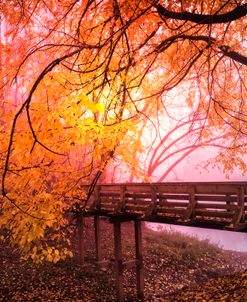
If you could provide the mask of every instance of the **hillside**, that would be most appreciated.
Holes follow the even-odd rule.
[[[224,251],[206,241],[202,241],[176,233],[159,233],[143,228],[144,238],[145,286],[145,301],[163,301],[167,302],[184,301],[247,301],[247,272],[247,253],[241,253]],[[100,269],[95,267],[93,260],[94,255],[93,251],[92,228],[90,218],[86,230],[86,257],[84,265],[79,265],[72,258],[56,264],[47,263],[37,266],[31,262],[24,262],[19,260],[18,253],[12,250],[3,243],[0,247],[0,301],[45,301],[68,301],[72,302],[79,301],[115,301],[114,276],[111,265]],[[134,252],[132,226],[127,222],[123,228],[123,250],[126,259],[131,258]],[[113,259],[112,248],[112,226],[103,221],[104,230],[102,244],[104,251],[104,257]],[[138,301],[135,297],[135,286],[134,271],[130,270],[125,272],[125,285],[126,301]]]

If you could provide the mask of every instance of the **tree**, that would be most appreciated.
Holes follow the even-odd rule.
[[[205,124],[205,117],[195,115],[191,115],[183,119],[176,121],[175,125],[173,126],[161,136],[157,137],[147,151],[144,162],[146,163],[146,174],[151,180],[155,180],[159,182],[164,182],[174,173],[176,178],[178,178],[176,171],[179,171],[182,162],[195,152],[198,151],[207,153],[210,150],[214,150],[211,158],[200,163],[200,168],[205,168],[218,166],[218,168],[223,169],[225,176],[228,177],[233,173],[234,169],[239,168],[244,175],[246,172],[246,166],[244,156],[246,152],[246,147],[242,145],[241,148],[232,149],[228,148],[228,135],[223,131],[216,131]],[[193,172],[191,167],[188,171],[188,177]],[[201,135],[202,131],[205,132],[203,136]],[[232,161],[228,161],[230,157]]]
[[[137,167],[139,173],[132,173],[131,162],[122,163],[120,159],[115,161],[105,169],[102,181],[113,183],[116,182],[123,182],[123,178],[127,182],[138,182],[142,181],[155,182],[163,182],[169,180],[174,176],[176,181],[181,180],[181,175],[178,171],[183,170],[182,163],[197,151],[201,153],[205,152],[206,154],[211,153],[211,157],[196,164],[197,169],[205,169],[218,167],[219,170],[222,170],[228,179],[237,168],[245,175],[247,167],[245,162],[246,146],[242,141],[241,147],[232,149],[228,147],[229,141],[229,131],[221,130],[211,126],[207,122],[206,116],[198,113],[198,111],[193,111],[187,106],[187,111],[184,105],[179,104],[180,100],[175,108],[166,111],[166,116],[163,112],[160,117],[158,114],[154,119],[146,121],[143,125],[144,131],[141,132],[141,140],[143,147],[143,151],[138,154],[138,161],[143,164]],[[176,117],[172,111],[176,111],[179,106],[180,110],[180,115]],[[188,170],[187,177],[191,175],[193,167]],[[184,112],[184,117],[181,113]]]
[[[2,178],[1,224],[10,231],[10,239],[35,259],[57,260],[69,253],[67,247],[59,251],[42,239],[47,237],[65,242],[66,238],[61,231],[67,224],[63,212],[72,207],[77,214],[83,211],[98,180],[109,161],[118,156],[124,161],[132,161],[136,167],[136,156],[131,156],[131,150],[141,151],[140,139],[144,124],[159,112],[166,112],[165,95],[174,88],[188,91],[185,102],[205,118],[205,124],[201,126],[201,137],[207,135],[208,127],[216,129],[215,136],[222,132],[229,137],[226,148],[243,152],[244,143],[243,138],[246,133],[246,88],[245,83],[247,59],[244,54],[246,49],[245,36],[247,5],[242,1],[183,1],[138,0],[134,1],[107,0],[99,1],[95,0],[79,1],[3,0],[0,5],[1,21],[1,81],[2,97],[1,156]],[[16,88],[16,101],[9,100],[12,85]]]

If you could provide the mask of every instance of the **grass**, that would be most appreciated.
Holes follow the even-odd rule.
[[[144,238],[145,240],[145,247],[150,250],[155,249],[161,253],[165,253],[169,251],[173,256],[177,258],[178,261],[182,261],[190,259],[191,260],[195,260],[207,255],[211,257],[216,257],[221,252],[221,248],[216,244],[212,244],[208,239],[200,240],[195,236],[186,235],[176,231],[162,231],[158,232],[156,231],[148,230]]]

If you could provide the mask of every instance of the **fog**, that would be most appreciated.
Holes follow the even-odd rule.
[[[236,169],[232,175],[228,178],[223,174],[222,170],[218,169],[211,169],[207,170],[203,169],[198,166],[203,160],[206,160],[215,155],[215,152],[213,148],[207,148],[207,150],[199,150],[195,152],[185,159],[170,175],[167,181],[194,181],[198,182],[203,181],[246,181],[246,176],[242,175],[242,172]],[[174,225],[161,224],[151,223],[147,223],[148,227],[157,231],[163,229],[163,230],[176,231],[192,236],[196,236],[200,240],[207,239],[211,242],[217,244],[225,250],[229,250],[243,252],[247,252],[247,233],[243,233],[210,229],[198,228]]]
[[[208,182],[217,181],[246,181],[246,175],[242,175],[241,170],[235,169],[233,172],[228,178],[223,174],[223,169],[217,168],[212,168],[204,169],[202,163],[207,160],[215,157],[217,153],[217,149],[212,147],[208,147],[206,148],[202,148],[192,153],[179,164],[168,176],[164,182],[184,182],[203,182],[210,181]],[[198,237],[200,239],[207,239],[211,242],[217,244],[224,249],[243,252],[247,252],[247,233],[234,232],[190,227],[171,225],[147,223],[148,227],[157,230],[162,228],[170,230],[184,233],[189,235]],[[112,182],[129,182],[129,176],[127,172],[126,175],[124,170],[121,165],[117,171],[116,176],[114,180],[110,179],[107,181]],[[171,163],[167,161],[157,169],[156,173],[152,178],[153,183],[158,180],[161,173],[169,167]]]
[[[247,252],[247,233],[240,233],[229,231],[217,230],[200,228],[181,226],[177,225],[173,225],[154,223],[146,223],[146,226],[151,229],[157,231],[162,231],[180,232],[187,235],[191,236],[196,237],[201,240],[208,239],[211,243],[216,244],[223,249],[227,250],[243,252]]]
[[[210,165],[206,170],[204,167],[208,159],[214,158],[217,154],[218,149],[211,147],[202,148],[195,151],[188,156],[177,166],[175,168],[168,176],[166,180],[171,181],[199,182],[210,181],[208,182],[217,181],[246,181],[246,175],[243,175],[241,171],[235,168],[232,174],[227,178],[223,172],[223,168],[216,167],[212,168]],[[159,176],[165,168],[166,169],[170,164],[169,160],[165,165],[161,166],[154,176],[154,181],[159,178]]]

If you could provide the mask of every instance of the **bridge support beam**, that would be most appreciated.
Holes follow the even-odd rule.
[[[142,239],[142,225],[140,220],[127,219],[123,219],[120,217],[112,217],[109,221],[113,224],[114,242],[115,269],[116,281],[116,300],[119,302],[124,302],[124,285],[123,287],[124,280],[123,273],[124,269],[131,269],[135,268],[136,272],[136,284],[137,294],[138,298],[142,301],[144,300],[144,267],[143,262]],[[123,260],[122,247],[122,236],[121,231],[122,223],[127,222],[132,222],[133,220],[134,226],[135,248],[135,258],[124,262]],[[96,263],[99,267],[104,266],[112,262],[108,260],[103,260],[102,254],[101,243],[100,217],[95,214],[94,219],[95,250],[96,252]],[[84,219],[83,215],[78,214],[76,221],[77,225],[78,243],[78,263],[84,264],[84,253],[85,255],[84,247]]]
[[[85,252],[84,235],[85,237],[84,230],[84,225],[85,217],[87,217],[82,215],[84,214],[79,214],[76,218],[77,233],[78,239],[78,251],[77,262],[80,264],[84,264]],[[100,216],[96,215],[94,217],[93,215],[94,223],[94,234],[95,240],[96,264],[100,265],[104,265],[110,261],[103,261],[102,251],[101,244],[101,235],[100,220]]]
[[[84,262],[84,228],[84,219],[83,214],[78,214],[76,221],[77,228],[78,240],[78,255],[77,259],[78,263],[83,264]]]
[[[136,267],[137,289],[137,294],[139,299],[144,300],[144,268],[143,261],[142,242],[142,236],[141,221],[136,221],[134,222],[135,226],[135,238],[136,258],[136,262],[137,260]]]
[[[123,281],[123,267],[122,252],[121,233],[121,224],[119,221],[115,221],[113,225],[114,229],[114,249],[115,263],[116,283],[116,297],[118,302],[123,302],[124,300]]]
[[[102,260],[102,251],[100,243],[101,239],[100,228],[100,220],[99,216],[94,216],[94,225],[95,241],[96,256],[96,260],[99,264]]]
[[[137,294],[139,299],[144,300],[144,267],[143,263],[142,242],[142,238],[141,221],[136,220],[134,221],[135,235],[135,259],[127,262],[123,262],[122,247],[121,224],[125,221],[117,220],[117,218],[112,221],[113,222],[114,238],[114,247],[115,263],[116,285],[116,294],[118,302],[124,302],[123,276],[123,272],[124,268],[130,268],[134,266],[136,267],[136,282]]]

